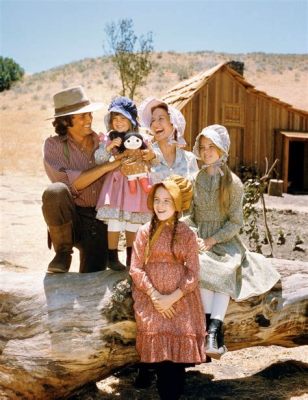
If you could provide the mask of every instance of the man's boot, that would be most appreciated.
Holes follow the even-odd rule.
[[[132,251],[132,247],[126,247],[126,264],[127,268],[129,268],[131,264]]]
[[[210,357],[219,360],[223,354],[227,352],[227,348],[223,345],[222,347],[219,346],[218,341],[218,337],[220,340],[220,342],[223,342],[223,336],[222,329],[223,323],[221,320],[215,319],[211,319],[208,331],[207,341],[206,354]]]
[[[108,249],[109,263],[108,265],[110,269],[114,270],[115,271],[124,271],[126,268],[120,261],[118,257],[118,249]]]
[[[51,240],[56,254],[52,261],[49,264],[47,272],[50,273],[63,273],[68,272],[71,264],[73,243],[72,227],[72,223],[71,221],[65,224],[57,226],[50,226],[48,227]]]

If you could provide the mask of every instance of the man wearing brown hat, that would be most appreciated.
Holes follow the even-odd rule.
[[[91,130],[92,118],[92,112],[102,108],[103,104],[91,102],[81,86],[69,88],[55,94],[54,99],[55,111],[53,125],[57,135],[48,138],[44,144],[44,166],[47,174],[52,183],[44,192],[42,209],[45,220],[48,226],[49,248],[52,242],[56,254],[48,267],[48,273],[55,273],[65,272],[69,271],[74,246],[80,250],[80,265],[79,272],[93,272],[103,270],[108,266],[107,237],[106,224],[96,219],[95,205],[103,182],[103,175],[119,166],[120,160],[101,165],[95,166],[94,153],[99,145],[98,135]]]

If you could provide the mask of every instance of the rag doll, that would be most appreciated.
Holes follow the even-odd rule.
[[[142,159],[142,154],[143,156],[142,150],[146,149],[147,146],[143,139],[142,135],[136,132],[126,132],[121,145],[118,149],[118,154],[114,155],[115,159],[122,159],[123,161],[122,165],[120,169],[123,175],[127,177],[130,191],[132,193],[136,193],[137,189],[137,180],[138,180],[143,190],[147,193],[151,190],[151,186],[148,173],[149,171],[148,163]],[[129,160],[125,160],[129,158]]]

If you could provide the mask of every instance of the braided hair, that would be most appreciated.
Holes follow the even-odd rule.
[[[153,213],[150,224],[149,235],[149,241],[151,240],[156,230],[159,223],[159,221],[155,213]]]
[[[177,258],[175,254],[174,249],[176,241],[176,234],[177,228],[179,221],[179,212],[176,211],[174,215],[174,222],[172,234],[171,245],[171,249],[174,259],[176,260]]]
[[[172,233],[171,246],[172,256],[173,254],[174,259],[178,259],[177,258],[175,254],[174,249],[176,241],[176,234],[177,228],[179,221],[179,212],[176,211],[174,215],[174,221]],[[149,242],[150,242],[160,222],[155,213],[153,213],[153,215],[151,219],[149,233]]]
[[[228,165],[224,164],[221,168],[224,174],[221,178],[220,185],[220,193],[219,197],[220,211],[226,214],[230,206],[230,194],[231,187],[233,180],[232,173]]]

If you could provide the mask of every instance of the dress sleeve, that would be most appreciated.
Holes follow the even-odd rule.
[[[189,177],[186,177],[192,181],[194,177],[199,170],[199,169],[198,165],[197,160],[194,154],[192,153],[190,158],[189,173]]]
[[[155,160],[156,160],[155,162],[156,164],[154,165],[158,165],[164,162],[165,160],[162,154],[162,153],[159,148],[155,147],[153,147],[153,151],[154,151],[156,157]]]
[[[193,182],[196,175],[199,170],[196,157],[192,152],[180,149],[179,151],[181,151],[184,157],[182,157],[182,163],[180,167],[180,169],[182,169],[181,173],[178,173]]]
[[[195,220],[195,213],[194,200],[194,196],[193,198],[190,205],[190,206],[188,210],[183,212],[183,217],[180,219],[187,225],[188,225],[193,232],[198,235],[198,225]],[[193,186],[196,177],[196,173],[195,172],[193,182],[192,180]]]
[[[194,205],[192,200],[190,207],[188,211],[183,212],[183,217],[182,215],[181,221],[185,223],[186,225],[190,227],[190,228],[194,233],[198,235],[198,226],[195,221],[194,210]]]
[[[191,231],[189,231],[189,235],[187,235],[186,248],[185,266],[186,272],[179,285],[179,287],[182,291],[184,295],[188,293],[193,291],[198,286],[199,278],[199,269],[200,269],[199,265],[198,246],[195,234]]]
[[[212,237],[219,243],[223,243],[231,240],[234,236],[238,234],[243,224],[243,211],[242,207],[243,199],[243,186],[238,177],[232,184],[230,196],[230,205],[226,221],[223,225]]]
[[[96,164],[99,165],[103,164],[109,161],[111,155],[112,154],[107,151],[105,143],[99,145],[99,148],[95,151],[94,155]]]
[[[159,160],[157,159],[157,155],[152,145],[152,141],[148,141],[150,142],[147,142],[147,147],[148,149],[153,151],[155,155],[155,157],[149,161],[149,165],[151,166],[155,166],[159,164]]]
[[[148,240],[148,234],[143,225],[138,231],[133,246],[132,257],[130,269],[129,273],[131,276],[136,288],[146,293],[150,289],[154,287],[148,276],[144,268],[145,256],[145,251]]]

